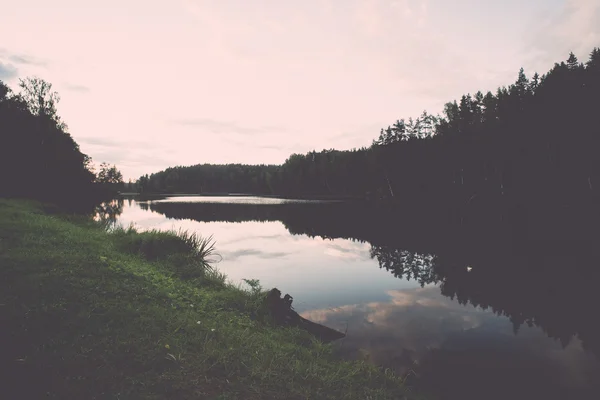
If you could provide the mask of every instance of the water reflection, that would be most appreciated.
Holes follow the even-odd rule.
[[[380,267],[392,273],[395,277],[408,280],[414,279],[423,287],[425,284],[438,283],[441,278],[434,272],[434,263],[436,259],[433,255],[416,253],[387,246],[379,246],[371,245],[370,257],[377,259]]]
[[[252,213],[245,215],[236,214],[237,204],[233,207],[228,221],[218,221],[225,214],[222,207],[228,208],[232,204],[198,204],[196,209],[194,204],[140,203],[135,202],[133,207],[126,207],[125,211],[119,218],[120,223],[126,226],[133,222],[139,229],[151,228],[160,229],[183,229],[197,232],[202,235],[214,235],[218,251],[223,257],[218,266],[234,283],[241,283],[244,278],[259,279],[264,287],[276,286],[294,295],[294,306],[298,312],[317,307],[338,307],[349,303],[386,299],[385,291],[393,288],[417,286],[411,282],[395,280],[385,270],[377,271],[377,263],[369,256],[370,245],[364,242],[341,239],[323,240],[305,235],[291,235],[283,222],[269,215],[280,214],[279,207],[287,207],[292,204],[272,206],[243,205],[242,210],[259,209],[264,217],[254,218]],[[212,212],[215,208],[221,210],[217,216]],[[170,218],[161,213],[166,211]]]
[[[124,205],[124,199],[122,198],[107,201],[95,206],[92,213],[95,220],[100,222],[109,228],[115,226],[117,222],[119,216],[122,214]],[[130,198],[127,205],[132,206],[132,200]]]
[[[338,352],[349,359],[362,358],[409,375],[411,383],[442,398],[484,399],[531,398],[557,399],[576,398],[594,398],[600,388],[597,381],[599,370],[597,360],[583,349],[580,340],[575,339],[563,350],[562,346],[535,327],[525,327],[515,336],[511,321],[470,305],[461,305],[442,295],[436,286],[427,286],[423,288],[389,291],[390,301],[346,306],[331,310],[313,310],[304,312],[303,316],[336,329],[348,329],[347,337],[338,346]]]
[[[161,229],[182,228],[215,235],[223,260],[219,267],[236,281],[246,278],[258,278],[266,287],[277,286],[294,295],[296,308],[306,317],[349,333],[338,349],[345,358],[365,357],[378,364],[392,367],[401,372],[414,371],[411,380],[444,398],[595,398],[600,389],[593,378],[600,377],[600,326],[596,310],[600,298],[595,283],[600,281],[597,252],[594,247],[578,246],[556,248],[539,246],[515,246],[496,232],[483,232],[473,237],[451,235],[443,224],[437,227],[427,220],[421,225],[402,216],[366,209],[359,204],[345,204],[228,202],[175,203],[164,200],[160,202],[133,203],[126,207],[119,221]]]

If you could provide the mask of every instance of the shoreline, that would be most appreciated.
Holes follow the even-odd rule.
[[[343,361],[333,355],[331,345],[321,343],[308,333],[294,328],[281,328],[266,322],[260,312],[264,291],[255,282],[248,290],[228,284],[225,276],[212,269],[207,261],[206,243],[191,235],[118,229],[108,232],[89,218],[45,214],[43,205],[28,201],[0,200],[1,300],[0,317],[8,328],[2,335],[2,346],[11,375],[7,389],[23,396],[50,393],[59,397],[84,398],[119,394],[125,398],[231,398],[256,399],[271,398],[378,399],[417,398],[397,375],[362,361]]]

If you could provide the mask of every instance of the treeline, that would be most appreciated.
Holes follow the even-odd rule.
[[[294,154],[282,165],[212,164],[201,164],[187,167],[183,166],[171,167],[159,172],[140,177],[131,188],[140,192],[163,193],[242,193],[268,195],[307,196],[342,196],[347,195],[364,196],[370,170],[365,170],[365,159],[368,149],[345,151],[339,151],[331,149],[320,152],[311,152],[306,155]],[[366,181],[359,185],[356,180],[361,177]],[[349,173],[354,173],[354,179],[349,179]]]
[[[115,166],[102,163],[97,173],[90,157],[80,151],[79,146],[68,132],[67,126],[58,115],[56,107],[60,97],[52,88],[51,84],[39,78],[20,80],[20,93],[13,92],[4,82],[0,81],[0,197],[15,197],[36,199],[70,207],[86,206],[111,195],[123,184],[122,176]]]
[[[273,185],[278,176],[279,167],[274,165],[254,165],[232,164],[221,165],[204,164],[187,167],[173,167],[149,176],[143,176],[138,179],[136,189],[143,192],[216,193],[238,193],[271,194],[275,192]]]
[[[520,205],[539,205],[556,206],[590,204],[598,199],[600,180],[600,135],[596,114],[600,100],[600,50],[595,47],[586,63],[582,64],[572,52],[566,62],[556,63],[549,72],[541,76],[536,73],[529,79],[521,68],[515,83],[498,88],[495,92],[466,94],[457,101],[446,103],[442,118],[424,112],[417,120],[399,120],[383,130],[370,147],[348,151],[325,150],[291,155],[282,166],[203,165],[171,168],[139,179],[137,183],[140,191],[171,192],[239,192],[293,196],[320,195],[351,195],[396,202],[409,209],[429,209],[433,207],[449,207],[461,214],[464,209],[480,207],[498,209]]]

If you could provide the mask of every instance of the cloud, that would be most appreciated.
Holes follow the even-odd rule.
[[[22,54],[13,53],[4,48],[0,48],[0,58],[4,58],[5,61],[0,60],[0,80],[9,80],[18,76],[19,72],[19,68],[14,65],[29,66],[47,66],[46,62],[40,60],[34,57]]]
[[[8,50],[4,48],[0,48],[0,56],[5,58],[16,64],[26,65],[41,66],[46,66],[47,62],[39,59],[35,57],[28,55],[15,53]]]
[[[566,0],[560,9],[549,12],[537,21],[533,21],[529,30],[528,38],[522,46],[521,52],[526,60],[527,64],[537,70],[544,71],[560,60],[566,60],[570,51],[575,53],[581,61],[586,60],[592,49],[600,44],[600,3],[596,0]]]
[[[377,138],[380,132],[380,129],[384,127],[379,124],[373,123],[357,127],[353,129],[345,129],[341,132],[333,135],[329,138],[336,149],[340,150],[347,144],[353,147],[365,146],[369,146],[372,140]],[[392,120],[389,124],[393,124]]]
[[[82,151],[92,157],[96,164],[103,162],[111,164],[116,164],[119,169],[123,171],[130,171],[128,177],[134,178],[150,171],[157,171],[176,164],[178,159],[173,155],[173,151],[160,145],[149,142],[141,141],[124,141],[117,138],[97,137],[75,137],[75,140],[81,145]]]
[[[272,145],[259,145],[256,147],[263,149],[271,150],[275,150],[280,151],[288,148],[290,146]]]
[[[236,122],[230,121],[223,121],[207,118],[185,118],[183,119],[176,119],[170,122],[176,125],[198,127],[209,131],[213,133],[234,133],[246,135],[249,134],[257,134],[273,132],[282,132],[286,131],[286,128],[270,125],[258,127],[247,127],[238,125]]]
[[[148,142],[144,141],[128,141],[120,140],[117,138],[97,137],[91,136],[93,137],[79,137],[76,139],[78,143],[80,143],[97,146],[113,148],[126,148],[131,150],[144,149],[155,149],[161,147],[161,146]]]
[[[18,64],[30,65],[41,66],[45,66],[48,64],[44,61],[42,61],[33,57],[25,55],[19,55],[15,54],[9,56],[9,59],[14,62]]]
[[[90,88],[86,86],[82,85],[66,83],[63,86],[65,89],[70,91],[77,92],[86,93],[90,91]]]
[[[78,139],[78,142],[86,144],[102,146],[107,147],[119,147],[121,146],[117,140],[115,139],[108,139],[101,137],[83,137]]]
[[[82,151],[91,156],[98,166],[102,162],[106,162],[110,164],[115,164],[120,171],[130,171],[126,178],[136,178],[144,174],[158,171],[177,164],[177,157],[169,158],[155,151],[139,151],[129,148],[113,148],[111,149],[91,149],[91,151],[84,149]]]
[[[269,4],[251,5],[247,3],[235,1],[183,0],[183,8],[196,19],[209,40],[204,44],[221,57],[251,66],[258,60],[261,64],[266,60],[281,60],[285,58],[300,58],[307,53],[307,36],[314,36],[302,31],[302,27],[312,23],[313,26],[321,25],[316,14],[322,15],[325,9],[316,7],[310,1],[303,4],[297,4],[293,6],[293,13],[290,13],[290,3],[284,2],[269,2]]]
[[[0,61],[0,80],[9,80],[16,77],[18,75],[18,71],[17,68],[12,65],[7,63],[5,64]]]
[[[344,306],[333,309],[322,309],[303,312],[301,316],[341,331],[347,330],[348,334],[344,341],[345,352],[349,354],[367,354],[374,363],[387,365],[402,358],[405,353],[409,352],[413,360],[417,361],[426,355],[431,349],[440,348],[451,334],[477,328],[483,325],[488,318],[496,318],[493,314],[480,311],[471,306],[464,307],[441,295],[439,288],[434,286],[422,288],[388,291],[389,301]],[[400,370],[403,365],[396,365]]]
[[[99,149],[91,152],[94,159],[101,161],[109,161],[112,163],[117,163],[120,165],[138,165],[161,166],[167,167],[174,164],[175,159],[162,157],[161,154],[155,151],[149,151],[146,149],[139,150],[125,145],[117,148],[111,148],[103,150]]]
[[[233,134],[221,137],[220,140],[225,141],[236,147],[240,148],[251,149],[249,148],[277,151],[287,155],[304,147],[297,142],[293,143],[280,144],[287,139],[282,135],[277,135],[272,132],[267,133],[260,133],[258,138],[255,136],[240,134],[237,136]],[[261,143],[266,142],[266,145]]]

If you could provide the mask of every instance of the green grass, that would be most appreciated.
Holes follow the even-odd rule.
[[[0,200],[0,362],[3,397],[18,399],[56,398],[65,399],[398,399],[414,397],[393,374],[362,362],[344,362],[333,357],[331,346],[316,342],[307,332],[273,326],[260,316],[262,294],[256,281],[249,280],[250,289],[246,290],[225,283],[225,277],[210,267],[210,259],[217,256],[212,240],[184,233],[137,232],[133,229],[116,229],[109,231],[90,219],[64,216],[33,202]]]

